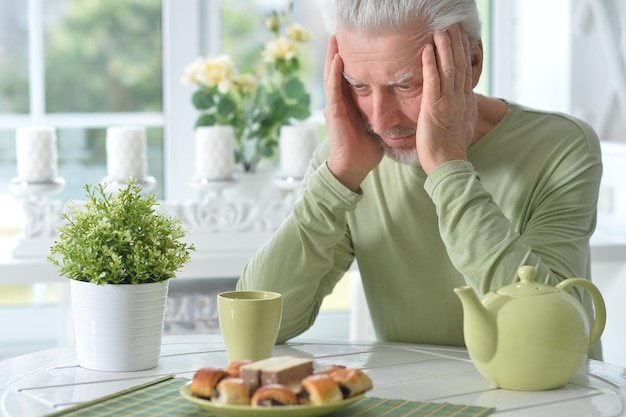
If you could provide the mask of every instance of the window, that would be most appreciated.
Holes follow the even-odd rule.
[[[97,183],[106,175],[105,132],[107,126],[122,124],[139,124],[147,126],[149,173],[158,179],[155,193],[163,197],[163,115],[161,2],[157,0],[114,0],[102,1],[80,0],[0,0],[0,65],[3,69],[0,75],[0,183],[8,184],[15,175],[15,128],[24,125],[48,125],[56,127],[59,165],[58,174],[65,179],[66,185],[54,198],[65,200],[84,197],[84,183]],[[11,214],[3,217],[0,227],[7,235],[19,230],[19,201],[4,188],[0,193],[0,203]]]
[[[58,174],[65,179],[65,189],[49,197],[63,201],[84,198],[84,183],[97,183],[106,175],[105,132],[108,125],[139,124],[147,127],[149,173],[157,179],[156,194],[163,197],[163,86],[162,9],[160,0],[0,0],[0,83],[0,208],[0,237],[16,235],[22,231],[24,216],[20,198],[10,194],[7,186],[16,175],[15,128],[28,125],[47,125],[56,127],[58,155]],[[63,343],[63,308],[58,308],[59,298],[63,298],[65,284],[3,285],[0,291],[0,322],[5,323],[2,332],[6,335],[0,348],[0,356],[24,353],[23,349],[35,350]],[[10,324],[17,314],[27,322],[39,323],[37,335]]]

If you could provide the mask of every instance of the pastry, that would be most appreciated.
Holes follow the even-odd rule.
[[[231,377],[238,378],[240,377],[240,370],[241,366],[246,365],[252,363],[252,361],[244,359],[234,361],[228,364],[227,368],[226,366],[226,371]]]
[[[296,405],[299,403],[295,393],[291,389],[284,385],[278,384],[268,384],[270,385],[265,385],[259,388],[253,393],[250,404],[253,406],[277,406]]]
[[[283,356],[270,358],[254,362],[247,360],[232,361],[225,369],[206,367],[197,370],[190,385],[192,395],[209,400],[217,404],[230,405],[273,406],[299,405],[320,405],[336,403],[363,393],[373,388],[373,383],[369,376],[359,369],[336,365],[328,366],[313,372],[313,360],[292,356]]]
[[[301,381],[301,390],[298,394],[298,397],[300,404],[308,404],[317,405],[333,403],[343,401],[344,397],[336,381],[329,374],[319,374],[317,375],[312,375],[305,378]]]
[[[248,387],[243,380],[239,378],[228,377],[221,380],[217,385],[213,393],[211,401],[215,403],[233,405],[250,405],[250,395]]]
[[[191,388],[192,395],[202,398],[211,399],[214,393],[215,388],[220,381],[228,376],[228,373],[224,370],[211,367],[205,367],[198,370],[192,379]]]
[[[347,368],[345,366],[337,365],[331,365],[320,369],[314,372],[314,374],[330,374],[335,371],[345,369]]]
[[[240,377],[247,383],[251,390],[254,390],[261,386],[272,384],[279,384],[292,386],[298,388],[301,380],[313,373],[313,361],[310,359],[300,358],[293,356],[283,356],[281,357],[273,357],[241,366],[240,371]]]
[[[337,383],[344,397],[347,398],[361,394],[373,388],[373,384],[371,379],[364,372],[359,369],[341,369],[343,370],[338,370],[330,374],[330,375]]]

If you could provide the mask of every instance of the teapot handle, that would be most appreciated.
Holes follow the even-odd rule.
[[[582,286],[591,296],[594,304],[595,312],[595,318],[590,335],[590,346],[597,342],[600,338],[604,329],[606,321],[606,307],[602,296],[598,288],[589,280],[581,278],[571,278],[563,281],[556,285],[556,288],[569,292],[569,290],[575,286]]]

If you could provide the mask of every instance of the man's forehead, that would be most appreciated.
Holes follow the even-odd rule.
[[[402,82],[421,75],[421,55],[426,44],[432,42],[432,38],[427,38],[418,33],[412,33],[381,35],[375,35],[351,32],[338,32],[337,37],[338,51],[344,63],[344,70],[346,75],[355,80],[364,81],[365,77],[375,77],[377,82],[392,83]]]
[[[361,32],[356,32],[348,30],[340,30],[335,35],[339,49],[346,48],[357,50],[362,50],[377,49],[383,48],[388,51],[391,44],[393,49],[422,48],[427,43],[433,43],[433,35],[429,32],[415,29],[399,32],[380,34]]]

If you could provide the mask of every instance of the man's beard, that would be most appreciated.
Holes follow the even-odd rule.
[[[371,125],[368,124],[366,127],[369,134],[376,138],[385,152],[385,154],[397,162],[409,165],[419,165],[419,159],[417,153],[416,146],[409,149],[401,148],[393,148],[387,145],[380,136],[372,130]],[[395,126],[385,131],[384,136],[391,136],[402,137],[416,134],[416,129],[399,126]]]

